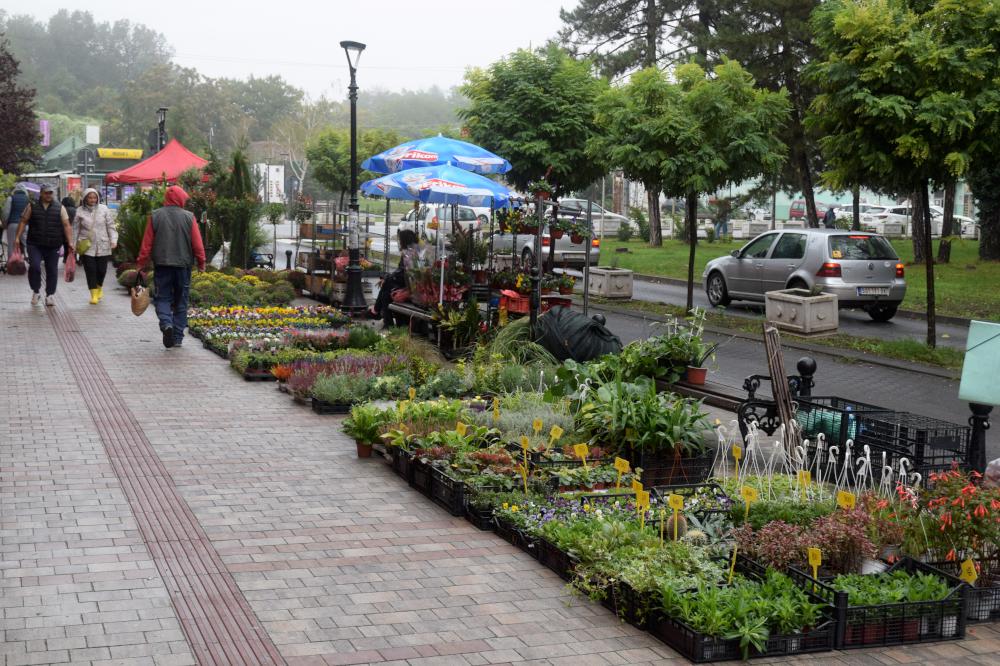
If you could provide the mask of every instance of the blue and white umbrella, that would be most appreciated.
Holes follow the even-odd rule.
[[[493,205],[499,207],[505,206],[512,194],[509,189],[485,177],[449,164],[411,169],[367,181],[361,185],[362,192],[369,195],[386,197],[392,199],[419,200],[425,203],[458,204],[479,207]]]
[[[470,172],[481,174],[501,174],[510,171],[511,165],[507,160],[471,143],[445,137],[440,134],[437,136],[406,142],[365,160],[361,168],[378,173],[394,173],[424,167],[451,164]]]

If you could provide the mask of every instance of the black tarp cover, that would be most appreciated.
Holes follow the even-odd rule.
[[[560,361],[571,359],[578,362],[585,362],[607,354],[619,353],[622,349],[621,340],[600,323],[578,312],[564,306],[556,306],[538,318],[536,323],[535,340]]]

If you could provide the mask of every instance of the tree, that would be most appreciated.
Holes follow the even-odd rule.
[[[690,245],[688,266],[687,309],[693,309],[694,268],[697,237],[697,211],[699,194],[711,193],[730,183],[738,183],[763,175],[770,177],[777,172],[785,158],[786,150],[778,135],[788,119],[790,108],[786,93],[769,91],[755,87],[753,77],[734,61],[725,61],[708,73],[697,64],[691,63],[677,67],[674,73],[677,83],[669,86],[658,130],[667,156],[661,167],[663,187],[668,196],[683,196],[686,201],[686,226]]]
[[[686,50],[686,46],[669,45],[664,50],[664,38],[678,26],[678,12],[688,3],[681,0],[582,0],[571,12],[561,8],[560,17],[565,26],[559,33],[560,43],[567,45],[573,55],[590,57],[606,76],[614,77],[641,67],[655,67],[662,62]]]
[[[978,116],[994,108],[997,97],[994,44],[1000,43],[1000,7],[991,0],[939,0],[934,3],[905,0],[832,0],[821,5],[814,15],[814,29],[822,57],[810,67],[811,79],[822,90],[813,103],[811,121],[826,133],[820,142],[830,165],[823,178],[835,188],[862,181],[890,191],[917,193],[913,198],[915,236],[921,235],[927,286],[927,346],[936,346],[934,260],[930,245],[931,220],[928,191],[931,181],[945,182],[962,176],[969,169],[971,153],[980,142],[975,137]]]
[[[980,227],[980,235],[979,256],[980,260],[1000,261],[1000,163],[994,153],[990,156],[985,155],[974,161],[967,177],[967,182],[971,187],[977,208]]]
[[[554,186],[556,197],[586,187],[604,173],[604,167],[586,152],[587,143],[596,132],[595,115],[596,100],[607,87],[606,81],[593,77],[588,63],[574,60],[563,50],[552,46],[535,51],[519,50],[485,69],[474,69],[469,72],[461,89],[471,103],[458,114],[465,120],[472,141],[509,160],[514,167],[505,179],[524,192],[529,183],[546,177]]]
[[[695,26],[688,38],[706,52],[713,61],[726,58],[738,61],[754,77],[757,84],[772,91],[787,90],[792,113],[781,135],[782,141],[789,147],[789,156],[777,178],[777,187],[789,193],[801,191],[805,200],[808,226],[818,227],[819,217],[814,196],[814,176],[822,167],[822,159],[818,150],[817,137],[805,128],[804,119],[816,92],[815,87],[803,79],[804,67],[816,56],[816,48],[813,43],[810,16],[820,0],[727,0],[710,9],[712,31]]]
[[[8,43],[4,35],[0,34],[0,170],[10,172],[18,173],[38,155],[39,137],[37,121],[33,109],[35,90],[18,85],[19,63],[10,52]]]
[[[306,155],[312,165],[315,180],[331,191],[340,193],[339,210],[343,210],[345,195],[349,194],[351,173],[350,152],[350,134],[348,129],[331,129],[320,132],[306,149]],[[373,129],[360,132],[358,136],[358,162],[390,148],[402,142],[401,137],[392,130],[382,130]],[[380,175],[362,169],[359,173],[359,183]]]
[[[646,190],[649,210],[649,245],[655,247],[662,246],[659,198],[662,188],[664,162],[670,158],[669,147],[663,140],[664,123],[669,122],[675,101],[670,84],[663,73],[655,68],[647,68],[633,75],[626,86],[607,90],[598,101],[597,112],[598,132],[594,135],[588,148],[595,156],[613,168],[621,168],[626,177],[642,182]]]

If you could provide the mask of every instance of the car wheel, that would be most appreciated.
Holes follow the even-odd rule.
[[[867,312],[874,321],[882,323],[890,321],[895,315],[898,309],[898,304],[879,303],[866,308]]]
[[[706,288],[707,296],[710,303],[713,307],[726,306],[730,304],[731,300],[729,296],[724,277],[718,272],[714,272],[709,276]]]
[[[532,250],[527,247],[523,250],[521,259],[522,263],[522,268],[529,271],[534,264],[534,259]]]

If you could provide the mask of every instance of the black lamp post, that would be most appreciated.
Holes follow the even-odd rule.
[[[349,208],[349,234],[348,239],[349,261],[347,269],[347,281],[345,297],[341,307],[348,313],[354,314],[367,309],[362,287],[360,259],[359,210],[357,195],[358,182],[357,139],[357,95],[356,72],[361,53],[365,48],[365,44],[351,41],[343,41],[339,44],[345,51],[349,65],[350,77],[349,91],[351,126],[351,176]]]

